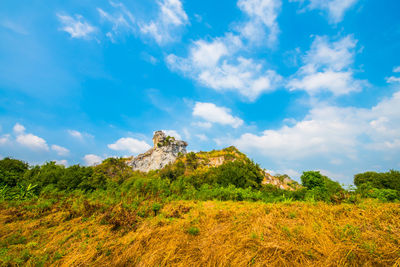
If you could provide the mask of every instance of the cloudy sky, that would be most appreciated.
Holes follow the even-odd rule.
[[[354,174],[368,170],[381,171],[400,169],[400,2],[396,0],[379,1],[369,0],[202,0],[172,0],[94,1],[80,0],[62,1],[2,0],[0,4],[0,157],[9,156],[37,164],[52,160],[65,164],[92,164],[110,156],[136,155],[150,149],[153,130],[163,130],[189,142],[189,151],[216,149],[234,145],[273,173],[286,173],[297,179],[304,170],[317,170],[343,183],[351,183]]]

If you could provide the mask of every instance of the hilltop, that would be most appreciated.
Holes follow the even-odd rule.
[[[153,147],[144,153],[134,157],[127,158],[125,161],[127,165],[132,167],[132,170],[148,173],[149,171],[160,170],[161,175],[172,179],[176,179],[180,176],[199,176],[203,177],[202,183],[208,183],[215,169],[223,165],[228,165],[243,169],[247,166],[255,165],[252,171],[253,175],[258,176],[262,184],[268,184],[273,185],[281,189],[290,190],[294,190],[299,188],[298,182],[292,180],[289,176],[285,175],[275,177],[264,170],[260,168],[258,164],[254,164],[246,155],[233,146],[220,150],[214,150],[207,152],[202,151],[195,153],[193,152],[187,153],[186,147],[189,145],[186,141],[178,140],[171,136],[167,136],[163,131],[155,131],[153,138]],[[241,179],[246,180],[244,172]],[[256,181],[258,184],[260,181]]]

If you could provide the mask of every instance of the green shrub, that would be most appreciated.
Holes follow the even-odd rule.
[[[317,201],[336,202],[334,203],[343,201],[345,197],[343,189],[338,182],[333,181],[327,177],[323,175],[318,171],[308,171],[303,173],[301,177],[302,185],[306,187],[307,191],[305,194],[304,198],[308,200]]]
[[[194,236],[199,235],[200,230],[198,229],[200,228],[194,227],[190,227],[187,231],[187,233]]]

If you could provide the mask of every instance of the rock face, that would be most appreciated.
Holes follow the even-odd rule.
[[[264,172],[264,179],[262,182],[262,184],[270,184],[275,186],[281,189],[287,190],[291,190],[292,191],[298,189],[299,187],[298,183],[288,177],[289,176],[284,175],[276,177],[272,175],[265,171]]]
[[[187,153],[186,148],[188,144],[185,141],[177,140],[176,141],[174,137],[166,136],[164,132],[160,131],[155,131],[153,138],[154,147],[146,152],[135,157],[130,158],[127,162],[128,165],[132,167],[133,170],[139,170],[137,171],[147,172],[151,170],[161,169],[166,165],[175,161],[180,153],[185,154]]]

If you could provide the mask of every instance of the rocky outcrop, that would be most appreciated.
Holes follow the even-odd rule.
[[[139,170],[137,171],[147,172],[151,170],[161,169],[168,164],[174,162],[180,154],[187,154],[186,148],[188,144],[184,141],[179,140],[175,140],[175,138],[170,136],[166,136],[164,132],[160,131],[156,131],[153,137],[153,141],[154,147],[144,153],[137,156],[138,157],[133,157],[127,160],[127,164],[132,167],[133,170]]]
[[[263,185],[269,184],[273,185],[281,189],[288,190],[295,190],[299,188],[299,184],[295,181],[291,179],[290,178],[289,176],[285,175],[272,176],[272,175],[265,171],[264,172],[264,179],[262,182]]]

